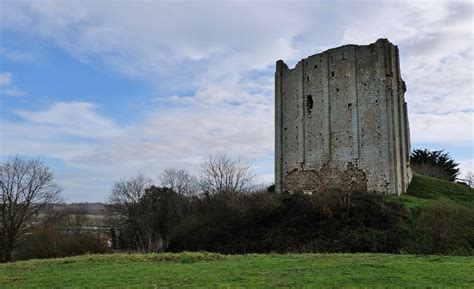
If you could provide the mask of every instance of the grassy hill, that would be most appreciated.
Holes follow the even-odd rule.
[[[13,288],[90,287],[94,288],[115,287],[161,288],[166,287],[222,287],[227,288],[244,287],[248,288],[261,287],[269,288],[284,287],[300,288],[305,287],[384,287],[388,288],[425,287],[437,287],[474,288],[474,256],[429,256],[374,254],[290,254],[284,255],[270,254],[224,255],[212,253],[180,253],[178,254],[156,254],[140,255],[134,254],[92,255],[55,259],[23,261],[7,264],[0,264],[0,288]],[[392,196],[385,196],[387,201],[403,202],[409,208],[410,214],[406,226],[410,234],[406,241],[407,252],[414,252],[456,254],[471,254],[466,248],[471,248],[474,235],[474,190],[466,186],[452,183],[415,174],[407,193],[400,197]],[[420,251],[417,245],[425,249]]]
[[[377,254],[305,254],[289,255],[257,254],[228,256],[208,253],[182,253],[170,254],[127,255],[123,254],[105,255],[93,255],[58,259],[25,261],[7,264],[0,264],[0,288],[37,288],[68,287],[111,288],[124,287],[145,288],[182,287],[263,288],[290,287],[294,288],[313,287],[382,287],[389,288],[424,287],[457,287],[474,288],[474,258],[454,256],[424,256]]]
[[[410,183],[407,194],[404,195],[403,198],[412,200],[417,199],[418,202],[429,201],[447,201],[467,206],[474,207],[474,189],[462,184],[455,183],[420,175],[415,173],[411,183]]]
[[[385,198],[395,200],[400,199],[410,208],[421,207],[438,203],[448,203],[466,206],[474,208],[474,189],[462,184],[455,183],[425,176],[414,173],[412,181],[409,186],[406,194],[404,194],[400,197],[396,196],[388,196]]]

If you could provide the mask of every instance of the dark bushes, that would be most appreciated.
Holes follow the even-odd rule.
[[[192,199],[177,193],[170,189],[152,186],[145,190],[143,195],[139,197],[135,203],[127,203],[119,207],[121,210],[117,210],[117,206],[112,206],[110,213],[119,215],[119,220],[113,224],[111,231],[112,248],[122,250],[137,250],[143,253],[154,252],[161,252],[167,249],[170,238],[170,232],[181,220],[186,215],[191,211]]]
[[[146,244],[147,251],[206,251],[233,254],[243,253],[294,252],[372,252],[426,254],[474,254],[474,211],[471,207],[453,202],[465,198],[435,199],[423,199],[426,203],[421,203],[409,209],[405,205],[405,198],[394,198],[377,194],[331,192],[313,195],[296,194],[292,195],[264,192],[248,194],[231,193],[205,194],[200,197],[188,197],[176,194],[171,189],[152,187],[139,200],[135,211],[139,212],[135,227],[121,227],[117,238],[118,250],[139,250],[144,244],[135,242],[134,235],[149,241],[158,240],[159,246],[150,246]]]
[[[419,238],[414,250],[415,253],[434,254],[451,254],[472,255],[474,252],[474,209],[456,204],[445,202],[441,202],[419,209],[417,221],[416,230],[419,234]]]
[[[46,226],[36,227],[31,233],[21,240],[21,245],[17,258],[25,260],[29,259],[50,258],[64,257],[69,256],[89,254],[105,253],[108,249],[107,242],[107,238],[105,234],[99,234],[95,232],[88,231],[69,233],[60,230],[48,225]]]
[[[273,195],[266,192],[236,197],[229,196],[207,197],[199,200],[196,209],[174,228],[169,249],[176,251],[187,250],[201,250],[228,253],[269,252],[399,252],[408,233],[405,229],[407,214],[401,203],[384,201],[381,196],[355,193],[350,195],[335,193],[311,196],[303,195]]]

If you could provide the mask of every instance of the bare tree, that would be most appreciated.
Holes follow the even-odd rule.
[[[227,193],[231,194],[248,192],[253,189],[255,176],[252,170],[251,162],[241,157],[233,158],[224,154],[208,155],[201,164],[201,169],[198,184],[202,193],[218,194]]]
[[[141,174],[139,174],[127,180],[121,180],[114,183],[109,198],[110,207],[109,208],[112,214],[112,219],[116,217],[119,223],[118,225],[122,227],[126,227],[130,229],[133,235],[134,240],[138,245],[140,241],[140,235],[139,231],[141,219],[140,218],[141,213],[139,203],[145,193],[146,189],[150,188],[152,184],[151,180]]]
[[[474,173],[471,171],[469,171],[469,173],[468,171],[464,177],[465,181],[467,182],[469,186],[474,188]]]
[[[109,197],[109,202],[120,211],[126,212],[128,207],[131,205],[138,203],[147,188],[151,187],[152,183],[150,179],[145,177],[143,174],[140,173],[135,176],[127,180],[121,180],[114,183],[111,193]]]
[[[1,216],[0,233],[0,255],[1,261],[11,261],[13,252],[17,241],[21,237],[31,228],[40,211],[50,204],[59,203],[61,188],[54,179],[53,171],[38,159],[25,159],[17,157],[5,162],[0,165],[0,212]]]
[[[180,195],[190,196],[196,192],[196,181],[195,177],[190,174],[186,170],[182,169],[169,168],[163,171],[162,174],[158,177],[161,186],[169,188]]]

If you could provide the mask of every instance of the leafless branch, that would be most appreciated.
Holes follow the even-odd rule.
[[[42,209],[49,204],[53,204],[60,201],[60,193],[62,189],[55,181],[53,171],[38,159],[24,159],[17,156],[11,160],[5,162],[0,165],[0,209],[1,217],[0,230],[2,246],[1,257],[3,261],[10,261],[16,241],[30,229],[34,219]]]

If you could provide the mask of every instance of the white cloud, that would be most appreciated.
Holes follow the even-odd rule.
[[[92,199],[98,200],[106,194],[115,179],[135,174],[139,170],[155,178],[163,169],[170,167],[181,167],[193,170],[197,167],[202,157],[211,152],[219,151],[234,155],[241,155],[256,160],[266,160],[267,164],[260,169],[268,170],[268,159],[273,159],[269,154],[273,148],[273,111],[264,103],[255,102],[247,106],[235,106],[228,104],[203,103],[197,98],[191,100],[191,105],[173,107],[159,105],[155,111],[146,116],[143,123],[120,127],[111,120],[99,114],[96,107],[92,104],[83,102],[57,103],[48,108],[38,111],[16,111],[16,115],[23,120],[13,122],[5,122],[2,127],[2,139],[9,140],[2,143],[2,153],[6,155],[21,154],[29,155],[37,153],[61,160],[69,167],[77,169],[73,173],[59,174],[60,180],[68,187],[69,195],[76,199],[82,198],[79,188],[81,181],[84,186],[90,188],[92,181],[97,180],[99,196],[91,196]],[[84,176],[82,180],[77,176]]]
[[[313,17],[306,8],[309,4],[295,3],[277,3],[270,5],[266,3],[202,3],[180,2],[167,3],[163,2],[116,2],[110,3],[93,1],[69,2],[56,1],[28,2],[12,2],[6,1],[3,5],[6,12],[3,22],[6,28],[12,27],[54,43],[73,55],[91,63],[105,63],[126,74],[146,79],[153,82],[159,77],[167,77],[172,85],[181,85],[181,80],[198,86],[204,80],[226,77],[232,77],[235,72],[264,68],[279,58],[291,58],[294,54],[292,39],[305,27],[309,25]]]
[[[474,140],[474,113],[470,112],[454,112],[456,113],[440,114],[411,114],[410,116],[411,141],[419,143],[431,143],[441,145],[468,146]],[[444,124],[441,126],[438,124]]]
[[[11,84],[12,80],[12,74],[9,72],[3,72],[5,73],[0,73],[0,86],[7,86]]]
[[[114,136],[120,133],[113,121],[100,115],[96,111],[95,105],[87,102],[61,102],[53,104],[48,110],[41,111],[16,111],[14,112],[29,124],[45,128],[49,128],[52,130],[41,132],[48,137],[67,135],[77,137],[90,137],[98,139]]]
[[[349,43],[367,44],[386,37],[400,48],[402,75],[408,86],[407,98],[410,117],[411,134],[413,142],[470,147],[474,146],[473,123],[473,86],[474,56],[472,20],[473,3],[463,2],[359,2],[278,2],[274,4],[245,2],[241,3],[131,2],[49,1],[33,2],[3,1],[2,29],[10,29],[51,43],[83,61],[99,67],[104,64],[119,72],[152,83],[195,92],[187,96],[159,97],[153,111],[142,117],[143,122],[120,126],[113,120],[103,116],[93,104],[81,102],[57,103],[41,111],[16,111],[22,122],[6,123],[2,128],[2,134],[10,136],[4,153],[35,153],[53,156],[80,170],[80,179],[69,174],[68,179],[78,190],[88,182],[100,184],[100,194],[104,194],[105,185],[114,179],[140,170],[159,173],[161,169],[170,166],[195,166],[199,159],[208,152],[219,150],[267,161],[261,168],[266,171],[262,178],[267,179],[272,166],[273,138],[273,70],[276,59],[283,59],[291,66],[300,59],[328,48]],[[11,76],[4,81],[11,84]]]
[[[0,73],[0,95],[13,96],[11,97],[22,96],[27,95],[27,93],[22,90],[17,88],[13,85],[14,81],[13,74],[10,72],[2,72],[4,73]]]
[[[20,89],[16,88],[7,88],[0,91],[5,95],[15,97],[20,96],[24,96],[28,94],[24,91]]]
[[[32,154],[38,154],[56,158],[67,162],[72,159],[85,154],[90,153],[94,150],[98,142],[119,136],[121,132],[112,121],[98,114],[94,105],[89,103],[79,102],[71,102],[69,103],[57,103],[46,109],[41,111],[32,111],[20,110],[14,112],[21,120],[13,121],[6,120],[2,121],[1,132],[3,141],[1,146],[2,150],[2,154],[8,155],[21,154],[31,155]]]

